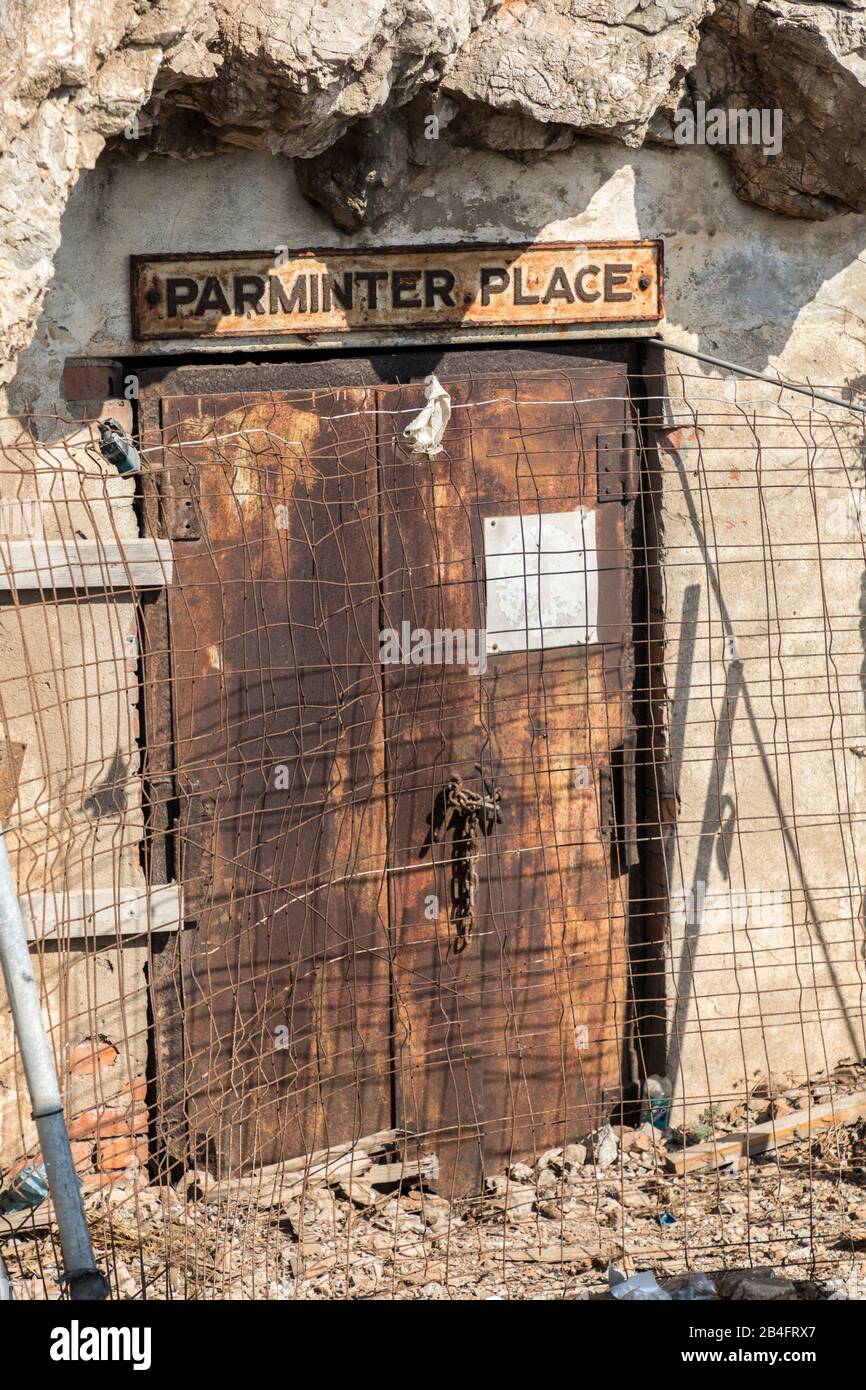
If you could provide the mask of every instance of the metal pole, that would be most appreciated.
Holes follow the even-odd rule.
[[[14,1296],[10,1280],[1,1253],[0,1255],[0,1301],[14,1301]]]
[[[108,1296],[107,1280],[96,1268],[84,1211],[81,1190],[74,1166],[53,1059],[43,1019],[42,1010],[2,827],[0,827],[0,958],[48,1182],[58,1225],[65,1275],[73,1300],[100,1300]]]
[[[650,345],[694,359],[765,383],[776,388],[783,389],[803,394],[814,400],[821,400],[833,405],[866,416],[866,406],[842,399],[817,388],[783,379],[774,379],[754,370],[733,362],[673,344],[661,338],[650,337],[643,340]]]

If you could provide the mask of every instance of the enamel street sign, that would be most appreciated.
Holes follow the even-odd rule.
[[[132,256],[132,297],[136,339],[256,337],[266,335],[337,333],[448,328],[555,327],[595,323],[656,322],[663,314],[663,269],[661,241],[445,247],[441,246],[375,250],[333,250],[143,256]]]

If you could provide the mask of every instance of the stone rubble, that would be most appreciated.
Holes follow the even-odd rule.
[[[799,1298],[856,1299],[866,1297],[866,1119],[727,1168],[677,1176],[665,1167],[666,1154],[706,1138],[708,1126],[718,1138],[764,1117],[782,1094],[793,1102],[862,1090],[866,1084],[866,1064],[848,1064],[799,1088],[785,1078],[751,1086],[746,1101],[717,1106],[685,1130],[612,1126],[489,1178],[478,1200],[450,1202],[413,1179],[397,1187],[357,1186],[343,1177],[261,1205],[251,1199],[208,1202],[203,1174],[188,1173],[175,1187],[139,1186],[126,1174],[108,1189],[87,1193],[86,1204],[95,1246],[118,1298],[381,1299],[583,1299],[608,1296],[608,1264],[629,1275],[646,1268],[663,1284],[693,1272],[713,1274],[721,1297],[733,1299]],[[18,1298],[58,1298],[57,1249],[38,1209],[29,1224],[4,1237],[0,1218],[0,1247]],[[603,1164],[593,1160],[615,1140],[617,1160]]]

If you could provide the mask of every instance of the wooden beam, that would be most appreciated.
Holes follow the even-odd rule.
[[[680,1153],[666,1155],[667,1167],[681,1175],[691,1171],[708,1167],[717,1168],[736,1162],[742,1158],[772,1151],[779,1146],[812,1136],[838,1126],[852,1124],[866,1115],[866,1090],[836,1097],[833,1101],[754,1125],[748,1130],[687,1148]]]
[[[408,1179],[419,1179],[431,1182],[437,1181],[439,1176],[439,1167],[438,1158],[435,1154],[423,1155],[419,1161],[373,1163],[364,1176],[370,1183],[387,1185],[401,1182]]]
[[[171,583],[173,572],[172,546],[169,540],[144,537],[115,542],[66,540],[0,542],[0,591],[8,592],[95,589],[103,590],[160,587]]]
[[[333,1146],[330,1150],[321,1150],[265,1166],[251,1172],[218,1181],[206,1173],[199,1175],[204,1198],[208,1202],[223,1199],[246,1200],[257,1206],[273,1206],[297,1196],[310,1186],[350,1182],[384,1165],[374,1165],[372,1154],[380,1153],[400,1136],[401,1131],[391,1129]],[[393,1169],[402,1168],[401,1164],[395,1164]]]
[[[181,888],[176,882],[152,887],[149,892],[145,887],[112,888],[51,893],[25,893],[20,900],[25,929],[30,941],[79,939],[128,937],[179,930],[183,923]]]

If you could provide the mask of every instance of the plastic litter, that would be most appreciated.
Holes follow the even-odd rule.
[[[713,1280],[708,1276],[700,1273],[681,1276],[668,1281],[665,1288],[660,1285],[651,1271],[641,1271],[628,1278],[610,1262],[608,1269],[608,1282],[612,1297],[625,1301],[705,1301],[718,1299],[719,1295]]]
[[[641,1271],[627,1278],[611,1264],[608,1268],[608,1282],[613,1297],[623,1301],[671,1301],[671,1295],[660,1287],[652,1271]]]
[[[698,1274],[683,1276],[671,1281],[668,1286],[671,1298],[675,1301],[705,1301],[718,1299],[719,1295],[715,1284],[708,1275]]]
[[[111,417],[98,425],[100,436],[99,449],[103,457],[115,467],[121,476],[127,476],[141,471],[141,457],[120,423],[115,418]]]
[[[669,1211],[660,1212],[658,1219],[660,1225],[665,1229],[671,1228],[676,1222],[676,1217]]]
[[[451,416],[451,398],[436,376],[431,374],[425,378],[425,398],[427,403],[417,416],[404,429],[404,438],[411,442],[413,454],[426,454],[430,458],[442,453],[441,441]]]
[[[49,1189],[46,1170],[43,1164],[37,1162],[24,1167],[15,1177],[7,1190],[0,1195],[0,1212],[7,1214],[24,1211],[37,1207],[47,1197]]]
[[[669,1077],[653,1074],[647,1078],[641,1114],[641,1123],[651,1123],[657,1130],[664,1131],[669,1130],[672,1101],[672,1085]]]

